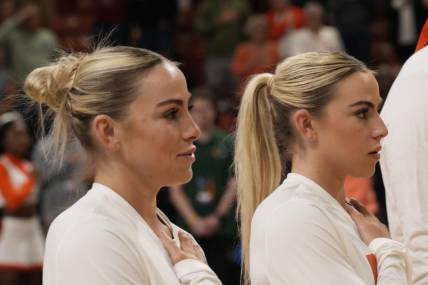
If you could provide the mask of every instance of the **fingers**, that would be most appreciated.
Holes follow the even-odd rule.
[[[203,262],[207,264],[207,262],[204,252],[200,246],[198,245],[200,244],[195,243],[194,246],[196,253],[198,259]]]
[[[172,260],[176,260],[175,259],[179,253],[179,249],[178,247],[172,238],[168,236],[165,232],[161,232],[158,236],[161,241],[163,245],[167,251]]]
[[[194,258],[207,264],[206,259],[204,253],[201,247],[194,241],[190,235],[184,232],[180,231],[178,234],[181,246],[181,249],[188,254],[189,254]]]
[[[358,211],[365,216],[367,216],[371,215],[369,211],[368,211],[364,205],[363,205],[357,200],[353,198],[351,198],[349,202],[350,202],[353,207]]]
[[[180,239],[181,248],[183,251],[188,252],[190,251],[191,253],[193,250],[193,242],[189,235],[183,232],[184,231],[179,231],[178,233],[179,241]]]
[[[354,207],[350,202],[346,202],[345,205],[345,209],[351,217],[355,222],[363,217],[363,215],[356,209]]]

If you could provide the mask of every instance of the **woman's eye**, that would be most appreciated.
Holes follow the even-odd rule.
[[[170,120],[175,120],[177,118],[179,110],[177,109],[173,109],[168,111],[165,113],[165,118],[169,119]]]
[[[356,114],[356,116],[360,119],[366,119],[367,117],[368,109],[361,109],[363,110],[359,110]]]

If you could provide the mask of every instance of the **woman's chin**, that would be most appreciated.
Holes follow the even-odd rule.
[[[373,176],[375,172],[375,165],[371,166],[356,170],[349,174],[349,176],[361,178],[369,178]]]
[[[173,173],[175,174],[174,181],[171,181],[168,186],[175,186],[185,184],[189,182],[192,178],[193,177],[193,173],[192,169],[187,170],[189,171],[184,171],[181,173]]]

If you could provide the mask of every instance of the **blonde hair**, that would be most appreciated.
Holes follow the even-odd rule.
[[[348,76],[356,72],[369,72],[368,68],[361,62],[351,56],[341,53],[320,53],[312,52],[291,57],[278,64],[274,74],[266,73],[255,75],[247,84],[242,99],[237,122],[235,157],[235,172],[237,180],[238,194],[238,217],[240,221],[240,231],[242,243],[242,254],[244,283],[249,283],[249,247],[252,217],[257,207],[280,183],[291,166],[292,144],[298,140],[290,123],[289,117],[292,112],[299,109],[305,109],[316,116],[320,116],[324,107],[332,98],[336,84]]]
[[[24,83],[24,89],[27,96],[41,105],[47,105],[54,116],[53,127],[51,133],[55,142],[54,154],[62,160],[67,142],[75,136],[89,153],[97,152],[89,131],[90,123],[96,115],[105,114],[114,119],[120,119],[124,117],[128,107],[137,97],[136,90],[138,79],[155,66],[167,60],[156,53],[143,49],[128,47],[104,47],[95,49],[92,53],[79,53],[64,55],[50,65],[36,69],[29,74]],[[44,123],[42,119],[42,128]]]

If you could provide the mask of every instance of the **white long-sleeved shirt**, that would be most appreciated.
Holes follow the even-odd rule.
[[[390,230],[392,238],[404,243],[409,250],[409,254],[413,262],[413,281],[415,285],[428,284],[428,93],[427,89],[428,75],[428,46],[416,53],[407,60],[391,88],[382,111],[381,115],[389,131],[388,136],[382,141],[383,148],[380,162],[386,195],[387,210]]]
[[[403,285],[410,284],[411,265],[407,259],[405,247],[400,243],[390,239],[380,238],[373,240],[368,247],[363,242],[360,238],[355,224],[349,215],[330,194],[313,181],[299,174],[290,173],[281,185],[258,206],[253,218],[250,245],[250,276],[252,285],[266,285],[270,284],[293,285],[297,284],[302,285],[329,285],[333,284],[372,285]]]
[[[159,285],[190,284],[217,285],[221,284],[214,272],[205,264],[196,260],[186,259],[173,266],[168,255],[161,242],[141,216],[118,194],[104,185],[94,183],[92,188],[84,197],[54,220],[49,230],[46,245],[43,273],[43,285]],[[159,213],[159,217],[173,229],[174,239],[178,242],[178,232],[179,228],[171,224],[163,214]]]

